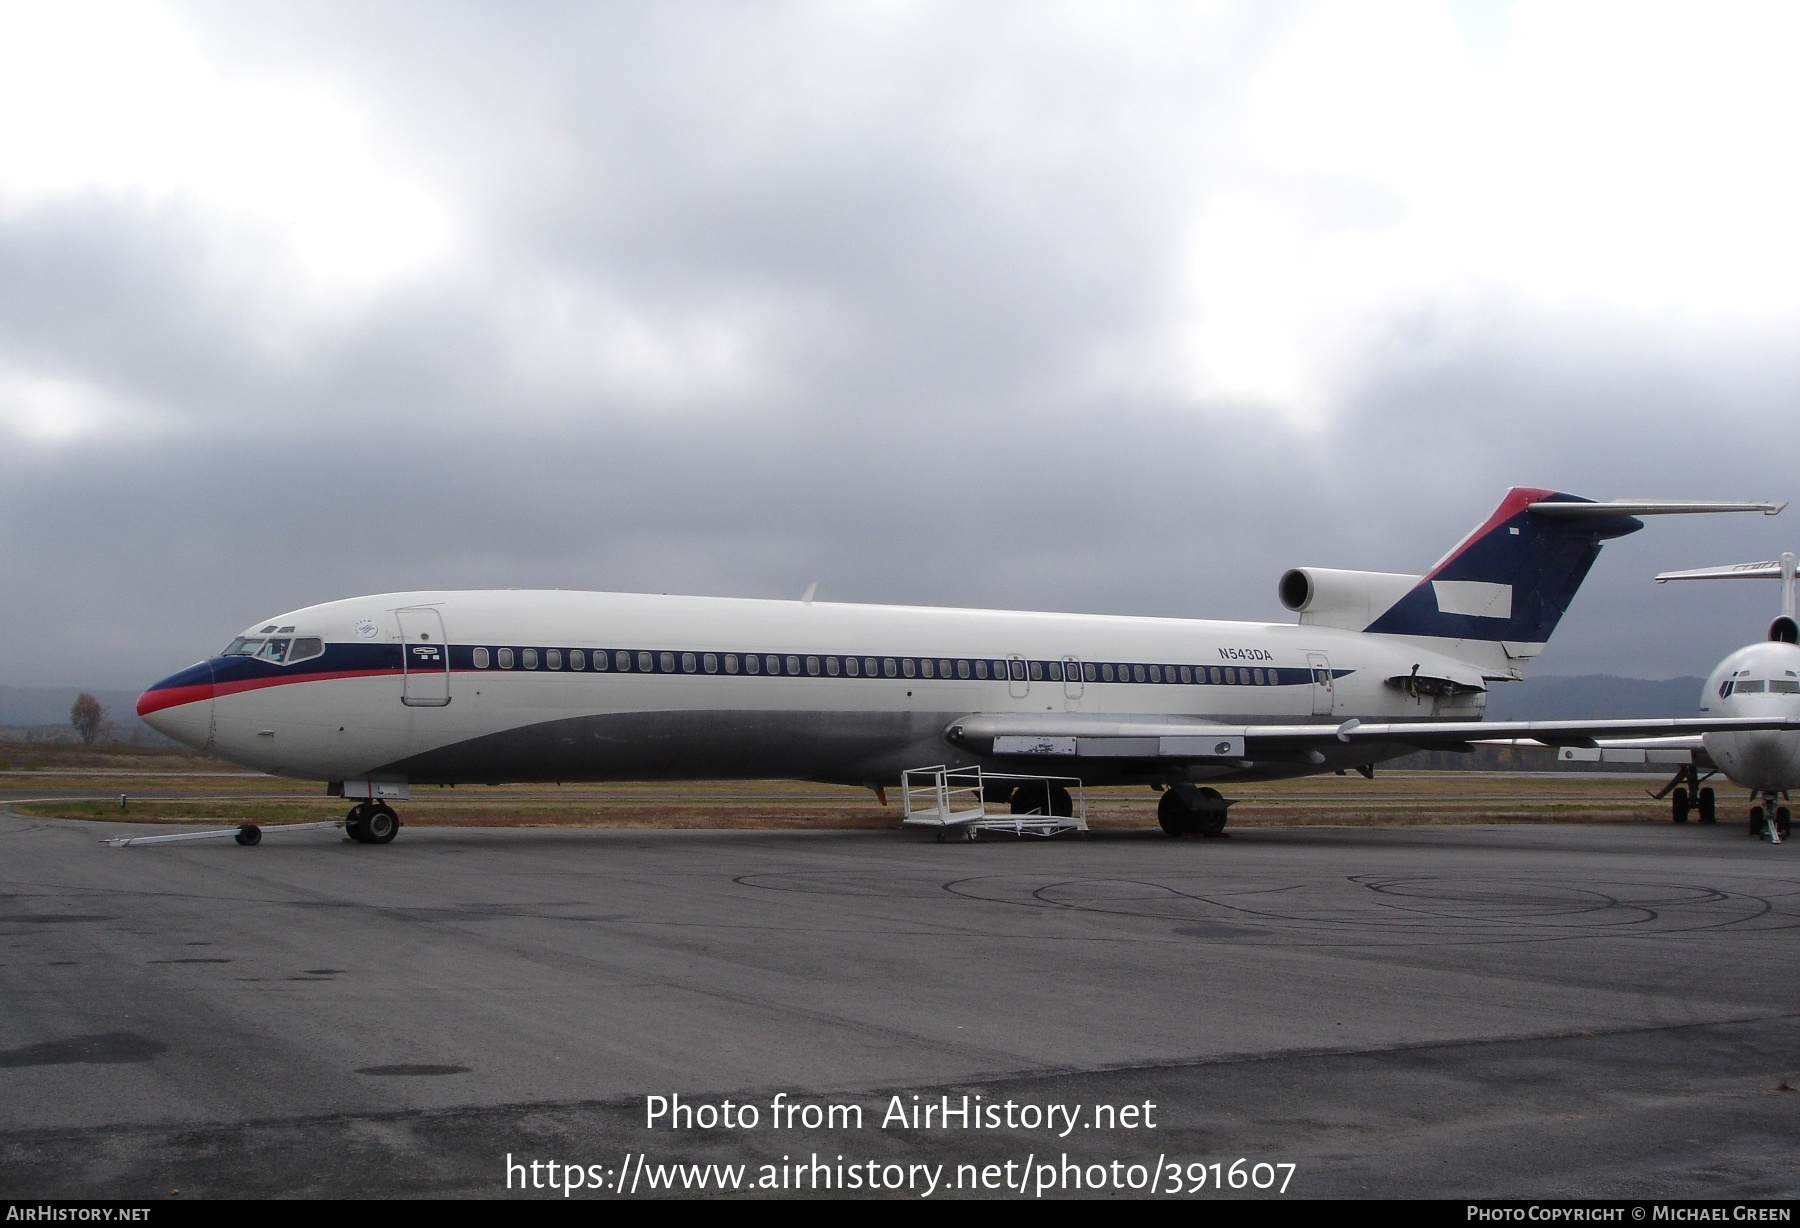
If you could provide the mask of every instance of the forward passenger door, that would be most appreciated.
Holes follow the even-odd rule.
[[[451,703],[449,647],[440,611],[433,607],[411,607],[394,611],[401,630],[403,680],[402,703],[410,707],[442,707]]]

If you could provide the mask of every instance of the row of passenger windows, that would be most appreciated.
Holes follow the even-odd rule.
[[[471,659],[476,669],[588,670],[651,673],[947,679],[1114,682],[1237,685],[1282,685],[1282,671],[1272,668],[1008,659],[953,659],[723,653],[631,650],[475,647]],[[1305,670],[1290,670],[1288,683],[1309,678]]]

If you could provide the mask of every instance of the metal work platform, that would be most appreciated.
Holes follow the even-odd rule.
[[[952,769],[939,765],[903,771],[902,788],[903,826],[933,830],[939,843],[952,834],[973,842],[981,832],[1048,837],[1063,835],[1087,836],[1088,829],[1082,781],[1073,777],[985,773],[978,767]],[[1039,802],[1037,811],[1013,814],[1009,806],[1005,814],[989,813],[989,795],[1003,790],[1015,798],[1022,790]]]

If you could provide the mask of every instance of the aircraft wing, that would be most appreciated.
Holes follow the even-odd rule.
[[[1236,725],[1162,717],[1093,717],[1076,714],[982,713],[960,718],[946,730],[947,741],[976,753],[1004,757],[1101,758],[1154,759],[1173,762],[1245,763],[1257,760],[1324,761],[1323,750],[1358,744],[1465,750],[1477,742],[1528,741],[1545,747],[1595,749],[1621,738],[1647,748],[1653,740],[1672,749],[1692,750],[1685,742],[1709,731],[1800,730],[1800,720],[1775,718],[1663,718],[1628,720],[1347,722],[1302,724]],[[1671,746],[1666,739],[1679,739],[1685,745]]]
[[[1594,746],[1555,745],[1526,738],[1476,740],[1475,745],[1508,746],[1539,750],[1553,749],[1557,751],[1557,759],[1562,762],[1685,763],[1711,769],[1717,767],[1707,751],[1702,734],[1641,738],[1599,738]]]

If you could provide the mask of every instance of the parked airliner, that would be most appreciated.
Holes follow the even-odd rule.
[[[355,800],[345,830],[365,844],[391,841],[399,822],[390,804],[421,784],[720,778],[802,778],[885,790],[907,769],[940,764],[1159,788],[1159,820],[1168,833],[1220,834],[1230,805],[1215,784],[1358,769],[1422,748],[1467,748],[1470,737],[1508,735],[1592,746],[1594,737],[1800,726],[1800,721],[1713,717],[1682,721],[1481,722],[1489,683],[1518,677],[1548,639],[1606,540],[1640,530],[1642,514],[1781,509],[1781,504],[1589,500],[1548,490],[1517,488],[1425,576],[1297,568],[1280,577],[1279,593],[1298,625],[1046,613],[550,591],[407,592],[333,601],[258,621],[217,654],[154,685],[137,706],[152,727],[188,745],[276,775],[327,781],[328,792]],[[1014,813],[1068,814],[1068,794],[1050,784],[1014,787]]]
[[[1788,792],[1800,784],[1800,734],[1776,728],[1749,731],[1717,731],[1673,737],[1601,741],[1594,750],[1565,748],[1561,758],[1623,760],[1643,755],[1653,762],[1679,762],[1683,764],[1657,797],[1670,796],[1673,821],[1684,824],[1693,812],[1701,823],[1716,822],[1716,791],[1702,782],[1719,772],[1751,793],[1747,833],[1780,842],[1788,836],[1791,823]],[[1732,652],[1711,672],[1700,695],[1700,712],[1719,716],[1800,719],[1800,624],[1796,618],[1796,555],[1786,552],[1777,560],[1659,573],[1658,584],[1673,580],[1774,578],[1782,581],[1781,612],[1770,624],[1766,639]]]

